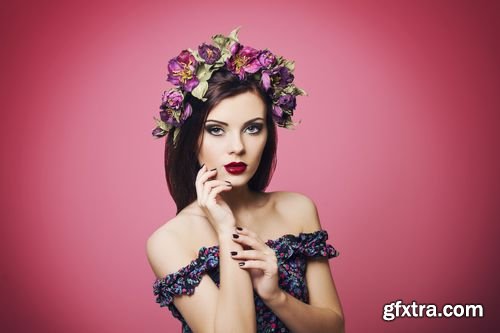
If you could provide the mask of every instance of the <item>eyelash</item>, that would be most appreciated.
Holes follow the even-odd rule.
[[[262,129],[262,124],[252,124],[247,127],[247,129],[255,126],[256,130],[256,131],[252,133],[249,134],[251,135],[256,135],[260,133]],[[221,134],[215,134],[211,131],[214,129],[221,130],[223,130],[221,127],[217,126],[207,126],[206,129],[206,131],[210,134],[214,136],[221,136]]]

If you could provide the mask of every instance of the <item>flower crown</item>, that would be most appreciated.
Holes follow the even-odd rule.
[[[274,54],[267,49],[259,50],[240,44],[237,36],[240,26],[231,32],[229,36],[217,35],[212,36],[213,45],[203,43],[194,51],[190,49],[184,50],[176,57],[169,60],[167,81],[177,86],[163,93],[160,109],[160,119],[155,119],[157,126],[152,132],[153,136],[159,138],[164,136],[174,127],[174,144],[182,124],[192,115],[192,106],[185,100],[188,94],[202,101],[206,101],[205,94],[208,88],[208,82],[213,72],[223,68],[238,76],[240,80],[254,80],[260,83],[263,89],[272,98],[272,117],[278,126],[286,128],[294,128],[299,123],[294,123],[291,118],[296,105],[296,96],[308,94],[293,84],[294,62]]]

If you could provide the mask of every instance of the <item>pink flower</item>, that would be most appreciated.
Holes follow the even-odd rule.
[[[205,43],[204,43],[198,47],[198,52],[201,58],[203,58],[207,64],[213,64],[220,58],[221,54],[220,50],[216,47],[212,45],[209,45]]]
[[[275,63],[276,62],[276,58],[273,53],[272,53],[268,50],[262,50],[260,54],[258,58],[259,58],[259,61],[263,67],[267,69],[268,68],[272,67]]]
[[[162,106],[159,107],[163,109],[169,108],[171,109],[178,110],[182,105],[182,104],[184,97],[181,91],[177,89],[174,88],[164,92],[163,96],[162,97]]]
[[[199,84],[199,80],[196,76],[196,72],[198,64],[195,59],[193,55],[187,50],[183,50],[177,57],[170,60],[168,66],[168,75],[167,80],[173,84],[180,87],[186,91],[190,92]]]
[[[284,87],[293,82],[294,76],[286,67],[282,66],[283,67],[277,67],[267,70],[263,70],[261,80],[263,86],[266,91],[273,87]]]
[[[255,73],[261,69],[262,65],[258,58],[260,52],[252,47],[244,46],[238,43],[234,43],[230,48],[232,56],[226,61],[227,67],[231,72],[238,75],[241,80],[245,79],[246,73]]]

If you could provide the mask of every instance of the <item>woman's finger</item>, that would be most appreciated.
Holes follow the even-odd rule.
[[[270,274],[276,274],[278,270],[276,265],[273,265],[265,261],[257,260],[249,260],[240,262],[239,263],[240,268],[245,269],[258,269],[266,272]]]
[[[220,185],[224,185],[228,184],[228,181],[223,180],[219,180],[213,179],[215,180],[209,180],[204,183],[204,187],[208,187],[210,189]]]
[[[265,253],[269,253],[269,247],[259,238],[254,237],[249,235],[239,234],[233,234],[233,241],[242,244],[249,246],[256,250],[264,251]]]
[[[209,170],[202,175],[200,177],[198,181],[200,185],[200,190],[199,195],[200,199],[200,203],[203,204],[203,202],[206,202],[207,197],[210,190],[210,188],[205,187],[205,184],[210,178],[215,176],[216,174],[216,169],[211,169],[213,170]]]
[[[224,191],[228,191],[232,189],[232,186],[227,182],[223,182],[223,184],[213,187],[208,195],[207,199],[207,203],[211,202],[212,203],[216,203],[216,197],[219,193]]]
[[[264,261],[269,259],[268,255],[262,252],[263,251],[251,250],[242,250],[240,251],[235,251],[231,253],[231,257],[234,259],[243,260],[260,260]],[[232,254],[235,253],[237,254]]]
[[[201,204],[201,195],[203,187],[203,186],[200,180],[201,176],[205,173],[207,168],[205,164],[199,169],[199,170],[196,177],[195,184],[196,192],[197,194],[198,204]]]
[[[195,186],[197,193],[198,203],[201,205],[204,201],[206,198],[206,194],[209,192],[205,193],[204,192],[204,183],[211,177],[215,176],[216,174],[216,169],[208,170],[205,164],[199,171],[197,175],[197,177],[195,181]]]
[[[227,186],[228,183],[225,181],[219,180],[213,179],[215,180],[210,180],[206,181],[203,185],[202,198],[202,203],[206,203],[210,198],[210,194],[213,190],[215,188],[219,186]]]

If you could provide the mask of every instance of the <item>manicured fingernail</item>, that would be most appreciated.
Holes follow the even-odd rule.
[[[202,164],[200,168],[201,169],[206,165],[204,164]]]
[[[212,171],[216,170],[216,168],[215,168],[213,169],[209,170]]]
[[[235,234],[231,235],[234,237],[232,238],[239,238],[239,235]]]
[[[244,228],[238,227],[236,227],[237,230],[242,231],[243,229]]]
[[[237,252],[235,251],[231,251],[231,255],[233,256],[237,255]]]
[[[245,263],[244,262],[240,262],[239,265],[240,266],[244,266]]]
[[[232,186],[232,183],[228,181],[224,181],[227,182],[229,186]]]

